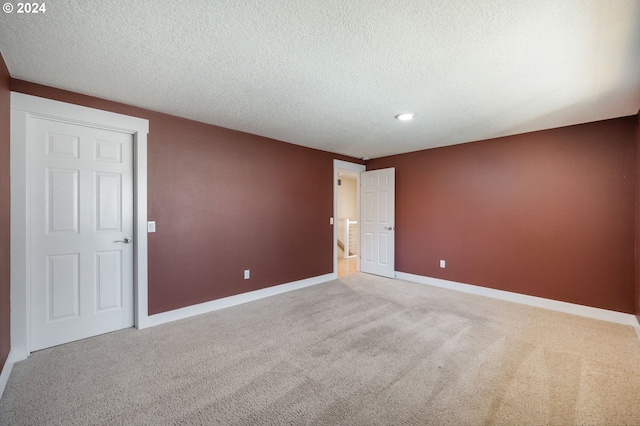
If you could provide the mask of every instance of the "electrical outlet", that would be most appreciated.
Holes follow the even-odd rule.
[[[440,268],[445,268],[445,260],[440,260]]]
[[[332,217],[330,217],[329,222],[330,225],[333,225],[334,223],[334,218]]]
[[[152,233],[156,232],[156,225],[155,221],[149,221],[148,224],[148,233]]]
[[[246,269],[248,270],[244,270],[244,278],[245,280],[250,278],[250,270]]]

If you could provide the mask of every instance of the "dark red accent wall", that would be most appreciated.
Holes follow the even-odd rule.
[[[634,312],[636,151],[636,117],[627,117],[375,159],[367,162],[367,170],[396,167],[396,270],[404,272],[629,313]],[[439,268],[439,259],[446,259],[446,269]]]
[[[11,78],[3,58],[0,53],[0,371],[2,371],[11,347],[10,336],[10,90]]]
[[[635,286],[635,296],[634,301],[635,309],[635,313],[638,320],[640,323],[640,244],[640,110],[636,116],[636,234],[635,259],[636,263]]]
[[[149,235],[149,314],[155,314],[228,296],[333,272],[333,234],[329,219],[333,214],[333,158],[362,163],[355,159],[192,121],[147,110],[14,79],[11,87],[15,91],[148,119],[151,123],[148,144],[148,218],[156,222],[157,232]],[[251,269],[251,279],[243,280],[244,269]]]

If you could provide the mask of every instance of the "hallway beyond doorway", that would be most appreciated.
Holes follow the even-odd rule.
[[[357,272],[357,257],[344,258],[344,250],[338,246],[337,250],[338,252],[338,277],[340,277],[351,274]]]

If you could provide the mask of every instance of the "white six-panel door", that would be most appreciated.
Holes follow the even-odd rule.
[[[395,168],[361,172],[361,223],[361,272],[369,273],[394,278],[395,274],[394,254],[395,204]]]
[[[133,135],[43,119],[32,119],[29,131],[31,169],[30,248],[31,280],[31,351],[36,350],[132,326],[134,322],[133,292],[133,244],[122,242],[133,237]]]

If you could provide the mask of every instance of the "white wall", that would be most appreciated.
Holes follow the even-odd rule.
[[[337,186],[337,217],[338,221],[337,225],[338,239],[343,242],[344,236],[344,219],[357,220],[358,218],[357,205],[357,180],[354,178],[343,177],[339,177],[341,184]]]

